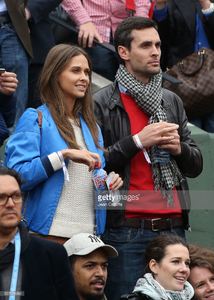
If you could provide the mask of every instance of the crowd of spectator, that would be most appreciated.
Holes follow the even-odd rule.
[[[163,88],[163,72],[188,55],[204,47],[214,49],[214,3],[209,0],[155,0],[98,1],[64,0],[0,0],[0,147],[5,142],[4,166],[0,167],[0,296],[4,300],[63,299],[86,300],[151,299],[182,300],[214,298],[214,254],[211,250],[187,244],[185,231],[190,229],[189,217],[190,199],[186,177],[197,177],[203,170],[203,158],[198,146],[192,138],[182,100],[174,93]],[[68,14],[77,30],[77,40],[72,36],[69,44],[61,43],[57,45],[48,15],[59,6]],[[92,70],[113,82],[92,95]],[[202,118],[190,120],[208,132],[214,132],[214,111]],[[102,46],[106,43],[115,47],[115,51]]]

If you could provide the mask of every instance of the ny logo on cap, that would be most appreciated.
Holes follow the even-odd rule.
[[[97,243],[97,242],[101,243],[101,241],[98,237],[93,235],[89,235],[88,237],[90,238],[92,243],[95,243],[93,242]]]

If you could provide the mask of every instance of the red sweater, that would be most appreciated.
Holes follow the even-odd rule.
[[[132,159],[131,162],[130,179],[129,196],[129,200],[126,204],[126,217],[154,218],[167,217],[172,215],[177,216],[181,215],[181,210],[177,192],[175,188],[173,191],[174,207],[167,208],[167,200],[162,195],[160,191],[154,191],[154,183],[152,177],[152,169],[150,164],[145,159],[143,151],[139,151]],[[132,98],[128,94],[121,93],[122,101],[129,118],[131,129],[131,134],[133,135],[137,133],[143,129],[148,123],[149,117],[143,112]]]

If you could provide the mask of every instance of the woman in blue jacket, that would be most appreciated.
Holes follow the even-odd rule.
[[[41,76],[40,85],[41,100],[45,103],[36,110],[31,108],[26,110],[20,119],[14,132],[6,146],[6,163],[8,167],[13,168],[20,173],[24,181],[23,190],[27,192],[23,213],[27,221],[30,230],[57,240],[61,238],[70,238],[74,233],[83,232],[95,232],[100,235],[104,230],[105,222],[105,210],[100,208],[95,211],[94,191],[91,170],[104,168],[103,142],[102,137],[94,116],[90,90],[91,76],[91,66],[88,56],[81,48],[69,45],[60,44],[51,49],[46,59]],[[118,189],[122,184],[122,179],[116,174],[112,174],[110,186],[112,190]]]

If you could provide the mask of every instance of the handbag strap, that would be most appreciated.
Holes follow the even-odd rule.
[[[42,127],[42,120],[43,116],[41,111],[39,110],[37,110],[38,116],[38,123],[40,130]]]
[[[185,62],[184,64],[185,59],[178,63],[178,67],[181,73],[182,73],[187,76],[192,76],[199,72],[201,69],[204,63],[205,59],[206,49],[203,48],[201,49],[196,53],[191,54],[194,55],[196,54],[196,57],[200,59],[199,60],[198,67],[194,70],[193,70],[190,72],[188,72],[185,68]]]

